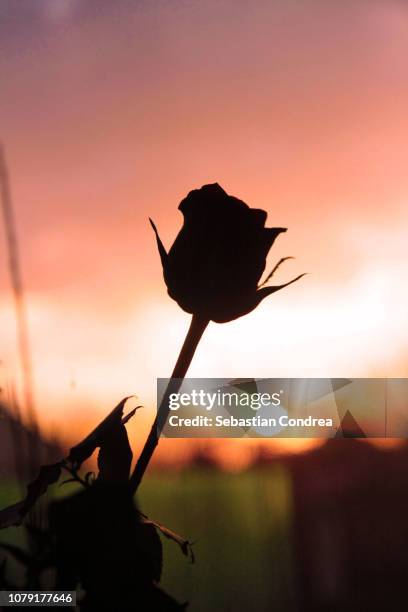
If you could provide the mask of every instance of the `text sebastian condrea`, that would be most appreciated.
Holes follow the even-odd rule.
[[[333,419],[317,418],[310,416],[303,418],[290,418],[286,415],[283,415],[278,418],[268,418],[257,416],[246,418],[216,416],[215,418],[200,415],[190,418],[179,417],[178,415],[171,415],[169,419],[169,425],[173,427],[267,427],[314,427],[318,426],[323,427],[333,427]]]

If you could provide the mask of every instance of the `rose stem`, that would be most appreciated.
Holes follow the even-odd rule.
[[[158,444],[159,436],[167,420],[170,411],[169,406],[169,395],[178,391],[187,372],[196,350],[198,344],[209,322],[209,320],[194,314],[191,320],[190,326],[185,339],[171,377],[157,412],[157,415],[138,460],[133,473],[130,479],[130,486],[132,493],[135,493],[141,481],[155,449]]]

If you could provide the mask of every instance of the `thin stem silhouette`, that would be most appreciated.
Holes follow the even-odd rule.
[[[25,402],[25,408],[29,424],[33,429],[37,429],[37,420],[33,394],[33,384],[31,350],[30,346],[28,328],[26,308],[18,242],[17,237],[15,216],[11,194],[9,174],[3,148],[0,143],[0,197],[7,243],[8,261],[16,314],[19,352],[22,373]]]
[[[138,460],[130,480],[130,487],[132,492],[135,493],[141,481],[146,470],[156,447],[157,447],[160,434],[167,420],[169,413],[169,395],[178,391],[187,372],[192,360],[199,342],[209,322],[210,321],[195,314],[193,314],[190,326],[171,377],[158,409],[157,415],[143,449]]]

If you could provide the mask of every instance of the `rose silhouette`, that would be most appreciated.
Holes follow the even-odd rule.
[[[173,245],[167,254],[154,223],[150,221],[155,232],[165,280],[169,295],[186,311],[192,314],[191,323],[166,390],[158,407],[157,415],[138,460],[130,480],[132,491],[136,491],[147,468],[169,414],[169,400],[171,393],[177,392],[187,372],[201,338],[210,321],[221,323],[233,320],[250,312],[267,296],[298,280],[303,274],[284,284],[275,286],[265,286],[279,266],[287,257],[280,260],[263,282],[259,284],[266,262],[266,258],[277,236],[287,228],[265,228],[266,211],[251,208],[242,201],[227,194],[217,183],[204,186],[200,189],[191,191],[179,206],[184,218],[184,224]]]
[[[283,285],[266,287],[259,287],[259,281],[265,268],[266,258],[275,240],[287,228],[265,228],[267,215],[265,211],[251,208],[241,200],[227,194],[216,182],[190,192],[179,206],[184,218],[184,224],[168,254],[160,239],[155,224],[151,221],[152,226],[155,231],[165,279],[169,294],[185,311],[219,323],[227,322],[249,313],[267,296],[298,280],[300,276]]]

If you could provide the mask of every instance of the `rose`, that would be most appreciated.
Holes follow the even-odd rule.
[[[169,295],[186,311],[199,316],[203,319],[222,323],[230,321],[249,313],[267,296],[298,280],[302,275],[282,285],[266,287],[258,284],[266,264],[266,258],[275,240],[286,228],[265,228],[266,211],[251,208],[241,200],[227,194],[216,182],[190,192],[179,206],[184,218],[184,224],[168,254],[160,239],[155,224],[151,221],[155,233]],[[270,279],[282,260],[281,260],[266,280]]]
[[[303,274],[282,285],[274,286],[264,286],[285,258],[280,260],[263,283],[259,284],[266,262],[266,257],[276,238],[286,228],[265,228],[266,211],[249,208],[244,202],[227,194],[218,184],[211,184],[190,192],[179,207],[184,216],[184,224],[168,254],[162,243],[154,223],[150,220],[155,233],[169,295],[186,311],[192,314],[191,323],[170,380],[159,405],[157,415],[136,465],[130,481],[132,492],[136,491],[144,475],[170,411],[169,402],[172,393],[177,393],[190,365],[199,342],[210,320],[221,323],[230,321],[250,312],[267,296],[298,280]]]

